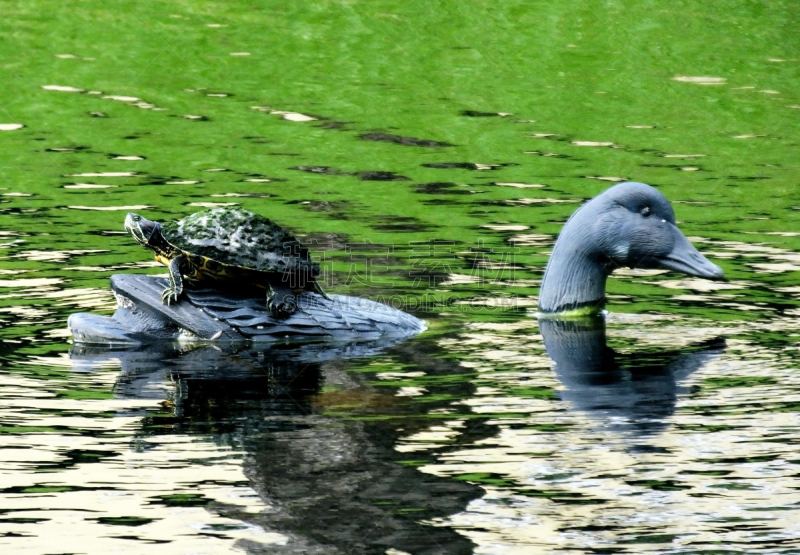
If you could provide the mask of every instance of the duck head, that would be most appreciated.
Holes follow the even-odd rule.
[[[542,313],[555,313],[577,309],[602,309],[605,295],[605,280],[618,267],[653,269],[667,269],[712,280],[724,279],[723,271],[703,256],[677,227],[674,212],[668,200],[657,189],[641,183],[627,182],[615,186],[587,202],[568,220],[559,236],[546,269],[540,293],[539,308]]]
[[[617,185],[592,200],[580,209],[595,220],[594,225],[582,228],[589,232],[588,245],[597,249],[596,256],[608,259],[603,262],[613,267],[644,268],[664,268],[707,279],[723,279],[723,271],[703,256],[677,227],[674,211],[670,203],[659,191],[645,184],[630,182]],[[568,236],[562,233],[563,240],[569,240]]]
[[[155,244],[157,239],[161,237],[161,226],[158,222],[154,222],[142,217],[135,213],[128,213],[124,221],[125,230],[141,245],[150,248]]]

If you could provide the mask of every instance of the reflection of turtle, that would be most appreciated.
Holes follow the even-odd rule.
[[[125,227],[138,243],[153,251],[157,260],[169,267],[169,286],[163,291],[162,302],[177,301],[183,290],[182,275],[191,280],[210,281],[238,288],[253,286],[267,290],[267,306],[273,313],[288,315],[296,310],[295,293],[303,290],[316,292],[328,298],[314,279],[320,274],[319,264],[312,261],[307,250],[289,233],[266,218],[238,208],[219,208],[193,214],[177,222],[160,224],[130,212],[125,219]]]

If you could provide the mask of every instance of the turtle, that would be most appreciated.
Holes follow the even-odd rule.
[[[320,274],[319,264],[311,259],[307,249],[292,235],[269,219],[240,208],[225,207],[198,212],[175,222],[161,223],[149,220],[135,213],[128,213],[125,219],[125,228],[138,243],[154,252],[156,260],[169,267],[169,285],[161,295],[162,304],[177,301],[183,290],[183,280],[211,282],[215,286],[240,289],[253,287],[266,290],[266,307],[275,316],[288,316],[297,309],[296,294],[305,291],[315,292],[329,299],[315,278]]]

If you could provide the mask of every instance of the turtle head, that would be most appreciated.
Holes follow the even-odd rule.
[[[128,213],[124,223],[126,231],[131,234],[138,243],[143,246],[152,248],[157,239],[161,237],[161,224],[149,220],[134,213]]]

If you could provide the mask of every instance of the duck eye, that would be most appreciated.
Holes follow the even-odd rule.
[[[651,211],[650,207],[646,206],[640,210],[641,215],[645,217],[647,217],[651,215]]]

